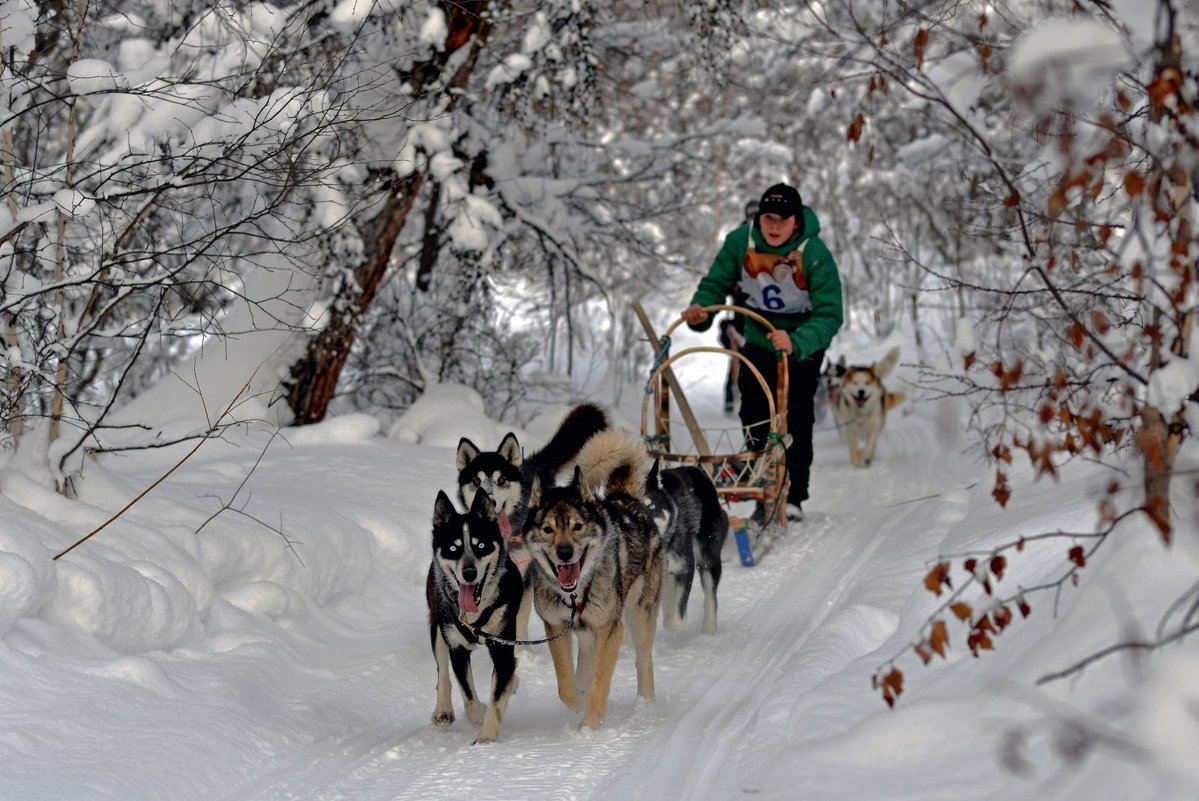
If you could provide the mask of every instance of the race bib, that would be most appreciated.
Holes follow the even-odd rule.
[[[806,242],[798,248],[783,256],[758,252],[752,249],[747,250],[744,261],[740,286],[747,296],[747,306],[757,310],[779,314],[807,314],[813,310],[803,269],[803,253]]]

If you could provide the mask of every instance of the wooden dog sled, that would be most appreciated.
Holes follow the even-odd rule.
[[[684,321],[681,316],[670,324],[659,338],[639,302],[632,304],[657,356],[648,379],[642,407],[641,431],[651,457],[656,458],[666,467],[688,464],[700,465],[711,476],[722,499],[727,502],[760,501],[766,512],[766,525],[760,526],[746,518],[729,516],[742,563],[751,567],[768,547],[770,538],[764,532],[773,524],[785,526],[785,502],[788,478],[786,469],[788,373],[787,359],[779,353],[776,392],[772,394],[765,378],[751,362],[739,352],[716,346],[694,346],[670,354],[670,336]],[[768,433],[765,448],[761,450],[745,450],[743,431],[739,425],[734,429],[706,430],[699,424],[671,368],[679,360],[700,353],[714,353],[740,360],[742,370],[749,370],[761,386],[768,403]],[[710,314],[726,310],[752,318],[771,331],[776,330],[765,318],[750,309],[731,305],[711,305],[703,308]],[[673,436],[671,423],[672,408],[677,409],[690,437]]]

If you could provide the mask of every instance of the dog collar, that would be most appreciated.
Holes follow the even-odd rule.
[[[461,612],[455,621],[458,625],[460,632],[467,634],[472,638],[477,638],[481,629],[488,623],[498,607],[498,605],[494,605],[481,611],[479,616],[473,624],[467,621],[465,612]]]

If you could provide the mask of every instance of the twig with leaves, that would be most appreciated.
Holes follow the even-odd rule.
[[[1049,591],[1059,595],[1068,582],[1077,585],[1079,573],[1122,521],[1143,511],[1139,508],[1130,510],[1107,521],[1106,526],[1097,532],[1047,532],[1022,537],[985,552],[969,552],[940,557],[924,579],[924,587],[939,597],[947,589],[951,591],[925,621],[919,639],[911,647],[926,666],[935,654],[945,658],[950,644],[949,628],[946,622],[948,612],[968,628],[966,643],[975,658],[983,651],[993,649],[993,640],[1016,620],[1013,608],[1025,619],[1032,613],[1027,596]],[[1018,587],[1015,592],[1003,597],[995,595],[994,586],[1006,576],[1009,552],[1022,553],[1029,543],[1062,539],[1069,541],[1064,572],[1041,584]],[[887,704],[892,707],[903,691],[904,674],[894,663],[906,652],[906,648],[877,669],[872,679],[873,689],[880,690]],[[960,559],[967,579],[954,589],[951,575],[952,562]],[[985,595],[984,603],[969,603],[965,600],[971,588],[980,588]],[[1120,647],[1106,650],[1061,674],[1066,675]],[[1188,620],[1184,620],[1183,631],[1170,636],[1171,641],[1185,635]]]

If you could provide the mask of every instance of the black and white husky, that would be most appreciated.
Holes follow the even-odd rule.
[[[729,523],[727,514],[720,504],[716,488],[707,473],[698,467],[689,465],[662,470],[656,461],[647,478],[646,501],[662,533],[665,544],[665,567],[662,592],[662,623],[670,631],[682,630],[695,574],[698,570],[705,597],[702,632],[713,635],[717,629],[717,590],[722,570],[721,552],[728,533]]]
[[[434,725],[449,726],[455,719],[451,698],[450,673],[452,667],[462,696],[466,715],[471,722],[482,726],[474,743],[492,743],[498,738],[507,703],[517,686],[514,645],[517,614],[524,592],[522,577],[507,552],[491,500],[485,493],[477,493],[468,513],[458,513],[445,491],[438,491],[432,521],[432,557],[426,585],[431,643],[437,666],[437,700],[432,718]],[[486,645],[494,668],[489,704],[484,708],[477,698],[472,677],[471,654],[481,641]]]
[[[465,504],[470,505],[476,493],[481,490],[495,501],[498,524],[506,538],[521,530],[525,518],[534,475],[540,473],[552,484],[555,475],[574,464],[579,452],[589,439],[599,432],[612,428],[612,422],[606,410],[592,403],[583,403],[573,407],[544,448],[524,458],[517,437],[511,432],[505,435],[495,451],[482,451],[467,438],[461,438],[457,452],[457,468],[459,472],[459,498]]]
[[[496,451],[482,451],[466,437],[461,439],[457,450],[456,463],[458,471],[459,498],[468,508],[479,493],[489,496],[495,504],[497,522],[510,554],[515,561],[522,576],[526,575],[529,556],[520,532],[526,518],[530,493],[534,476],[540,474],[547,483],[554,484],[553,477],[567,467],[576,464],[583,446],[597,434],[612,428],[612,422],[608,413],[596,404],[582,403],[573,408],[546,445],[529,457],[522,457],[521,447],[514,433],[505,434]],[[526,583],[526,592],[518,619],[518,639],[527,639],[527,623],[532,607],[532,594]]]

